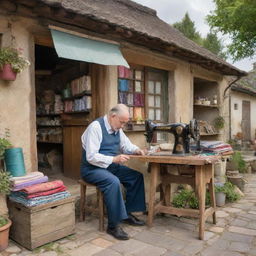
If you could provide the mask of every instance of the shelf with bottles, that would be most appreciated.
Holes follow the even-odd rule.
[[[63,89],[62,94],[62,99],[64,103],[64,113],[70,114],[75,113],[88,113],[92,107],[92,103],[91,96],[92,98],[91,87],[91,77],[86,75],[84,75],[73,80],[69,83],[67,85],[65,89]]]

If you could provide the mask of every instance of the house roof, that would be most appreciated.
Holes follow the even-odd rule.
[[[235,91],[237,91],[248,94],[254,96],[256,96],[256,63],[254,63],[254,68],[249,73],[248,71],[248,75],[242,78],[237,82],[231,86],[231,89]]]
[[[172,56],[183,59],[202,66],[207,69],[216,71],[222,74],[229,75],[243,76],[247,73],[238,69],[220,58],[216,55],[187,38],[175,28],[158,18],[156,11],[154,10],[129,0],[47,0],[39,0],[49,6],[56,8],[61,8],[70,13],[75,13],[97,21],[103,23],[108,24],[112,26],[116,26],[129,31],[136,35],[140,35],[140,38],[145,37],[145,38],[158,40],[159,44],[164,44],[169,47],[169,54]],[[147,47],[150,47],[150,41],[145,41],[145,45],[147,42]],[[128,42],[132,38],[126,38]]]

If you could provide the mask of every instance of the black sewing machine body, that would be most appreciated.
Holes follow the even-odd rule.
[[[197,143],[197,150],[200,151],[200,135],[199,128],[195,119],[192,119],[189,124],[180,123],[164,124],[156,124],[149,120],[146,120],[145,123],[146,134],[145,135],[148,143],[152,143],[153,136],[155,131],[168,132],[173,134],[175,138],[175,141],[173,150],[172,154],[182,155],[189,154],[190,152],[190,138],[196,139]]]

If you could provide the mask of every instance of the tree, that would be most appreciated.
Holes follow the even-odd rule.
[[[207,20],[210,26],[217,31],[221,32],[225,35],[230,35],[232,42],[228,45],[228,49],[230,54],[234,60],[238,60],[247,57],[251,57],[255,54],[256,46],[256,24],[255,20],[256,14],[256,0],[212,0],[216,3],[216,8],[211,14],[207,16]]]
[[[193,21],[190,18],[188,13],[187,12],[181,22],[177,22],[172,25],[181,32],[188,38],[199,44],[201,44],[202,43],[202,39],[199,32],[196,31],[195,25]]]
[[[224,47],[221,41],[222,40],[219,40],[215,32],[209,32],[206,37],[207,38],[203,38],[203,47],[204,47],[209,50],[223,59],[226,59],[227,57],[225,52],[223,51]]]
[[[188,38],[200,45],[204,47],[220,57],[224,59],[226,59],[226,55],[223,51],[223,46],[221,42],[218,38],[216,34],[217,33],[212,32],[208,33],[206,38],[202,38],[199,32],[196,31],[195,25],[193,21],[190,18],[188,13],[187,12],[181,22],[177,22],[172,25],[181,32]]]

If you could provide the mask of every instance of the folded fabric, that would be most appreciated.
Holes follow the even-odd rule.
[[[32,194],[34,193],[47,191],[58,188],[64,185],[62,181],[60,180],[54,180],[56,181],[47,182],[30,186],[24,188],[20,191],[24,192],[28,194]]]
[[[63,185],[58,188],[42,192],[37,192],[32,194],[28,194],[24,192],[20,191],[15,192],[16,195],[20,195],[27,199],[43,196],[45,196],[61,192],[66,191],[66,187]]]
[[[28,207],[31,207],[48,203],[66,198],[72,195],[67,191],[62,192],[56,193],[48,196],[34,197],[36,198],[27,199],[19,195],[15,195],[13,192],[9,197],[9,199],[12,201],[20,203]]]
[[[14,184],[19,184],[23,182],[36,179],[44,176],[45,175],[41,172],[33,172],[24,176],[18,177],[13,177],[10,179],[13,185]]]
[[[44,177],[40,177],[34,180],[23,182],[25,183],[16,184],[18,185],[13,185],[11,189],[13,191],[18,191],[26,187],[37,184],[40,184],[48,181],[48,177],[46,176],[42,176]]]

